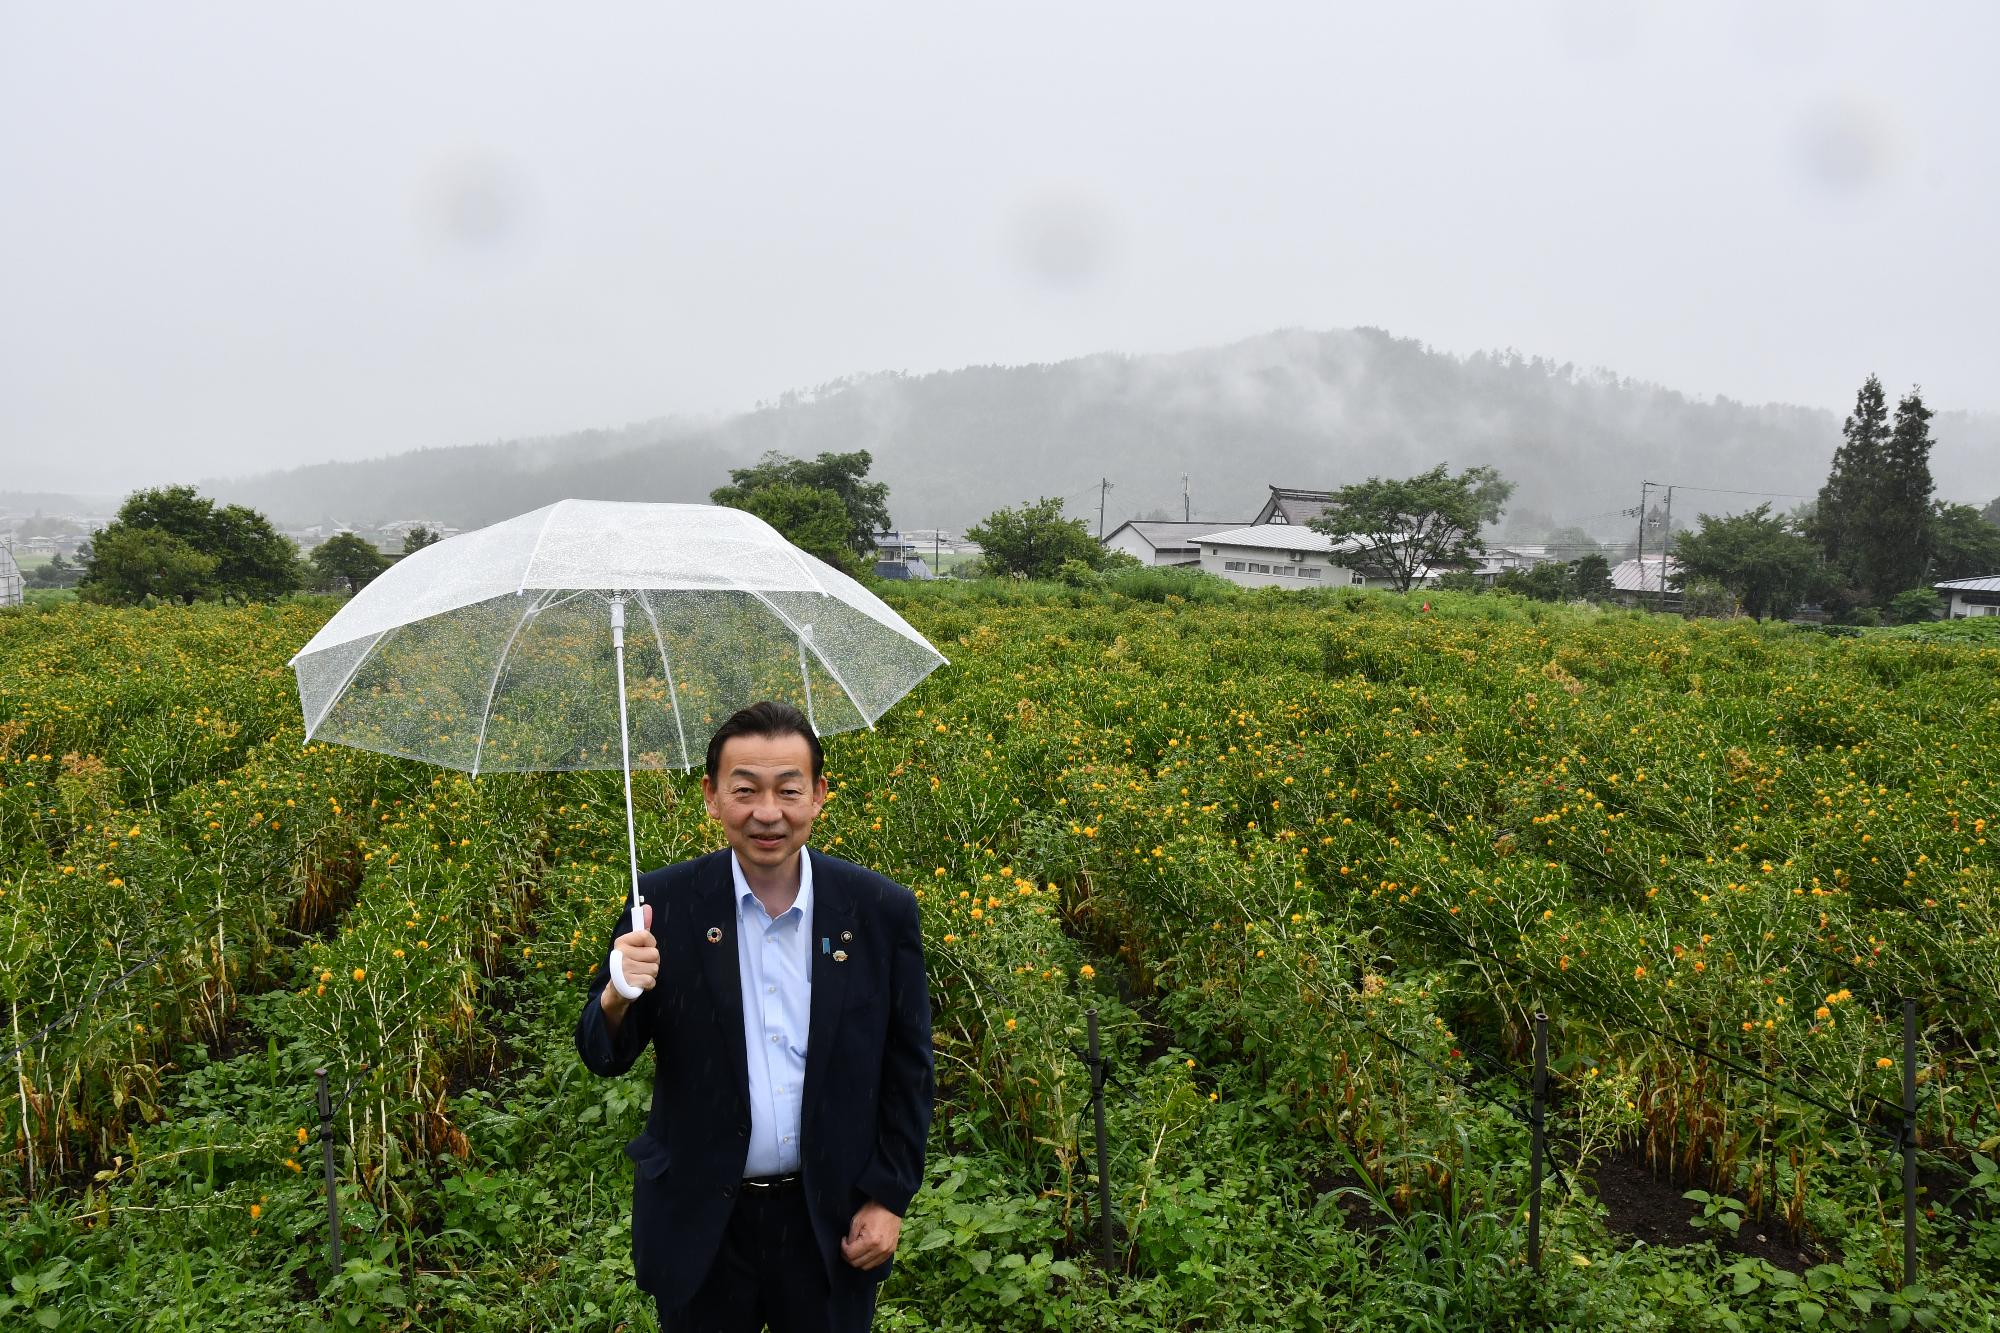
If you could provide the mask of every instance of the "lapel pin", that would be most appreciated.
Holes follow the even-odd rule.
[[[833,960],[837,963],[841,963],[847,961],[848,956],[845,950],[836,950],[832,955]]]
[[[847,943],[852,941],[853,937],[852,931],[842,931],[839,937],[842,943]]]
[[[830,951],[830,940],[826,937],[822,937],[822,953],[824,954]]]
[[[723,935],[722,929],[718,926],[711,926],[706,933],[706,938],[709,943],[714,944],[718,944],[721,942]]]

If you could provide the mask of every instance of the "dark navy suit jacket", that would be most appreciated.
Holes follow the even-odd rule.
[[[625,1149],[635,1164],[632,1234],[637,1283],[671,1309],[694,1297],[719,1248],[747,1160],[751,1124],[730,853],[726,849],[647,873],[639,881],[661,955],[659,983],[631,1005],[614,1036],[598,1003],[609,971],[597,968],[576,1031],[577,1048],[590,1071],[606,1078],[626,1072],[649,1043],[655,1049],[654,1092],[645,1130]],[[836,1328],[866,1329],[876,1286],[891,1266],[864,1273],[846,1264],[839,1247],[856,1211],[869,1199],[902,1216],[919,1186],[934,1094],[930,1007],[917,907],[911,892],[876,872],[811,850],[814,892],[811,995],[801,1133],[802,1175],[806,1202],[832,1291]],[[629,905],[611,939],[631,930]]]

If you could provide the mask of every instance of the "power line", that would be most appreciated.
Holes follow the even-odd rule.
[[[1691,486],[1675,484],[1675,489],[1708,493],[1716,493],[1752,496],[1765,496],[1805,500],[1815,500],[1816,496],[1804,495],[1767,490],[1752,490]]]

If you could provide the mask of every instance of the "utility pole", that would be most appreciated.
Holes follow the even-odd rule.
[[[1182,476],[1183,486],[1184,521],[1191,521],[1191,503],[1189,489],[1189,475],[1183,472]]]
[[[1106,497],[1111,486],[1107,478],[1102,478],[1100,484],[1100,508],[1097,538],[1101,543],[1104,533],[1105,503]]]
[[[941,576],[942,572],[941,565],[941,529],[934,528],[934,554],[933,569],[934,575]]]
[[[1659,609],[1664,612],[1667,590],[1668,572],[1667,561],[1671,546],[1672,529],[1671,524],[1671,507],[1674,487],[1669,484],[1666,489],[1667,494],[1661,558]]]
[[[1648,494],[1652,484],[1648,481],[1642,481],[1642,491],[1641,502],[1636,511],[1638,519],[1636,560],[1639,577],[1637,589],[1641,599],[1643,595],[1644,550],[1644,539]]]

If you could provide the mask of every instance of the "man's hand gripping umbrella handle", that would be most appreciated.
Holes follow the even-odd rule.
[[[614,948],[609,955],[610,983],[619,995],[630,1002],[640,998],[645,992],[628,982],[623,971],[622,955]]]

